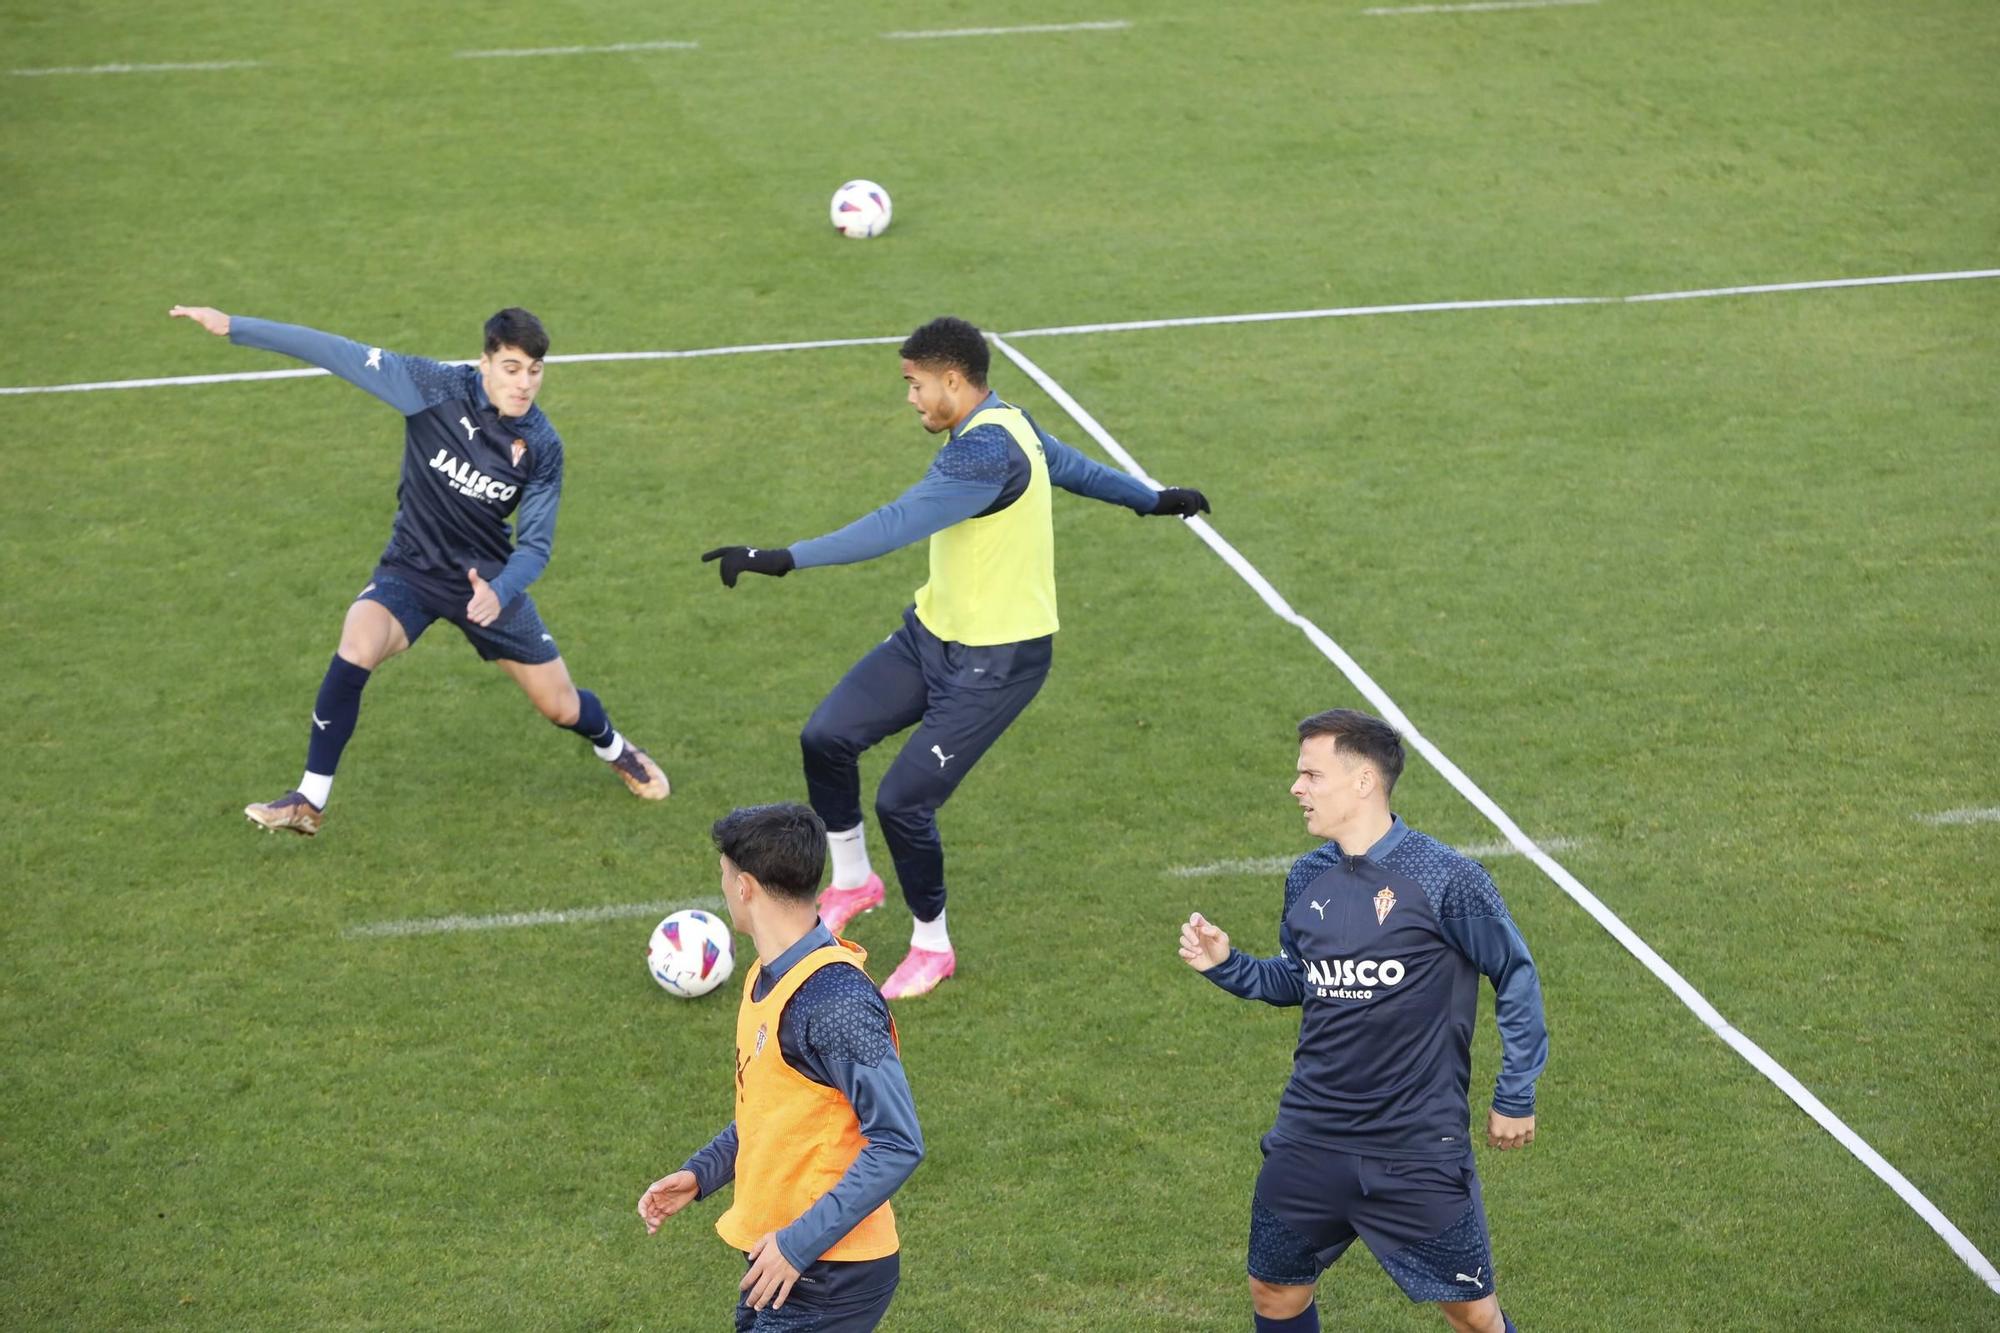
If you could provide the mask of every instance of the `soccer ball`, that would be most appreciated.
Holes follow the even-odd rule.
[[[883,187],[873,181],[858,179],[846,182],[835,193],[831,201],[830,214],[833,225],[842,235],[854,239],[867,239],[881,234],[890,224],[892,213],[891,200]]]
[[[691,998],[706,994],[725,982],[733,970],[733,941],[727,924],[712,914],[698,909],[683,909],[668,916],[654,929],[647,950],[649,972],[659,985],[676,996]]]

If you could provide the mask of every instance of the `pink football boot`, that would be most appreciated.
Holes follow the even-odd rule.
[[[898,966],[880,990],[884,998],[890,1000],[926,995],[955,972],[955,950],[934,951],[913,946],[907,956]]]
[[[839,935],[843,927],[856,916],[881,906],[885,899],[883,882],[879,875],[872,874],[860,887],[843,889],[830,886],[822,890],[818,898],[820,919],[830,932]]]

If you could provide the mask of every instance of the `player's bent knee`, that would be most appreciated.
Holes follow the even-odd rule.
[[[917,784],[897,782],[893,774],[884,780],[877,793],[876,810],[878,821],[882,826],[900,828],[915,831],[929,826],[941,800],[937,794]]]
[[[1248,1279],[1254,1312],[1266,1318],[1285,1319],[1297,1316],[1312,1304],[1317,1288],[1312,1285],[1284,1285],[1266,1282],[1253,1276]]]
[[[1490,1296],[1467,1302],[1439,1302],[1439,1309],[1455,1333],[1502,1333],[1504,1322],[1496,1296]]]
[[[572,687],[562,691],[535,695],[534,702],[539,711],[553,724],[565,728],[574,726],[581,714],[581,702],[578,692]]]
[[[837,729],[824,723],[815,714],[802,730],[799,737],[801,749],[807,756],[820,759],[836,760],[850,757],[859,749],[853,743],[841,735]]]
[[[370,671],[409,646],[407,634],[391,612],[380,603],[364,600],[352,604],[343,621],[337,654],[351,664]]]

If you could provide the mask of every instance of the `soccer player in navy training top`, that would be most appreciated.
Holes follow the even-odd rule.
[[[1198,490],[1152,488],[1061,443],[988,388],[989,349],[979,329],[963,320],[944,316],[917,329],[899,348],[908,399],[928,432],[947,436],[923,478],[899,498],[831,534],[783,547],[721,547],[705,553],[730,588],[744,572],[782,576],[797,568],[857,563],[929,538],[930,576],[894,633],[860,660],[816,709],[801,737],[809,799],[829,828],[834,875],[819,900],[822,917],[833,930],[884,901],[883,881],[871,869],[863,836],[858,756],[883,738],[917,724],[877,788],[876,814],[914,920],[911,950],[882,987],[888,999],[925,994],[956,971],[947,929],[944,861],[935,816],[971,768],[1037,694],[1048,672],[1057,617],[1050,489],[1057,487],[1148,515],[1191,516],[1210,507]]]
[[[1316,1282],[1358,1235],[1411,1300],[1434,1303],[1459,1333],[1515,1333],[1498,1303],[1486,1220],[1468,1135],[1470,1050],[1481,973],[1492,981],[1504,1054],[1486,1126],[1489,1146],[1513,1150],[1535,1138],[1534,1089],[1548,1052],[1538,977],[1531,956],[1487,873],[1477,863],[1402,823],[1388,805],[1405,757],[1400,737],[1387,723],[1353,710],[1331,710],[1301,721],[1298,778],[1291,789],[1311,834],[1328,841],[1296,862],[1286,880],[1277,957],[1259,958],[1231,948],[1227,935],[1197,912],[1180,931],[1180,957],[1230,993],[1277,1006],[1303,1005],[1293,1073],[1281,1098],[1252,1200],[1247,1268],[1258,1333],[1317,1333]]]
[[[734,1327],[766,1333],[865,1333],[879,1322],[900,1280],[900,1242],[891,1198],[923,1158],[923,1143],[888,1008],[862,968],[866,952],[834,935],[818,918],[814,896],[826,857],[826,828],[808,807],[788,803],[737,809],[713,825],[724,897],[734,928],[751,936],[758,958],[746,975],[736,1028],[734,1121],[681,1167],[648,1187],[637,1206],[649,1234],[682,1208],[733,1183],[733,1204],[714,1224],[719,1234],[746,1257]]]
[[[176,306],[169,311],[237,344],[275,351],[318,365],[384,401],[405,416],[405,446],[392,535],[370,579],[345,614],[340,639],[314,704],[305,772],[296,790],[244,810],[253,823],[310,836],[318,833],[340,756],[356,725],[363,688],[379,665],[409,647],[435,619],[454,623],[484,660],[500,665],[548,720],[584,736],[633,793],[647,799],[665,799],[670,787],[659,765],[615,730],[595,694],[578,689],[526,590],[549,563],[563,474],[563,444],[535,402],[549,341],[541,323],[525,309],[503,309],[485,323],[484,354],[474,366],[455,366],[387,351],[307,328],[228,314],[209,307]]]

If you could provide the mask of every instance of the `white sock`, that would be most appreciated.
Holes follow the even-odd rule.
[[[833,863],[832,887],[844,889],[860,888],[872,875],[864,837],[864,825],[857,824],[853,829],[828,833],[828,844]]]
[[[614,730],[611,740],[606,746],[593,746],[593,750],[597,757],[608,762],[616,760],[621,754],[626,743],[621,733]]]
[[[296,789],[316,808],[322,810],[326,807],[333,779],[333,775],[322,775],[306,771]]]
[[[946,926],[946,913],[942,908],[934,920],[913,919],[912,947],[937,952],[949,952],[951,948]]]

